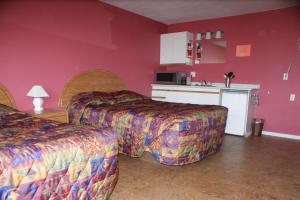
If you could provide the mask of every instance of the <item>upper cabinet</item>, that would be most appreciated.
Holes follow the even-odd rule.
[[[189,32],[176,32],[178,33],[174,33],[162,34],[160,40],[160,64],[163,65],[181,64],[186,65],[192,65],[193,61],[192,59],[193,55],[193,34]]]

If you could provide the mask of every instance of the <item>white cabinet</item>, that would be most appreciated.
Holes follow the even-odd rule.
[[[193,34],[189,32],[176,32],[178,33],[174,33],[162,34],[160,40],[160,64],[162,65],[181,64],[188,65],[192,65],[192,54],[191,52],[191,56],[188,56],[188,47],[189,43],[191,45],[190,47],[191,51],[193,51],[193,46],[192,48],[193,40]]]
[[[189,103],[193,104],[210,105],[220,105],[220,89],[214,88],[188,87],[190,86],[179,86],[175,87],[165,85],[167,86],[152,86],[152,99],[155,100],[171,102],[180,103]]]
[[[219,92],[211,93],[212,92],[202,91],[174,91],[172,92],[165,92],[166,97],[166,101],[170,102],[183,103],[197,104],[208,105],[219,105]]]
[[[221,105],[227,107],[228,109],[227,125],[226,126],[225,132],[230,134],[242,136],[248,137],[251,133],[251,122],[253,118],[254,107],[250,100],[251,100],[251,91],[244,90],[222,90],[221,95]]]

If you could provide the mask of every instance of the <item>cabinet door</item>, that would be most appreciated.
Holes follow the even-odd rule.
[[[160,37],[160,64],[190,64],[191,66],[192,60],[193,59],[187,58],[187,44],[189,40],[193,40],[193,34],[188,32],[180,32],[176,33],[162,34]]]
[[[152,97],[151,95],[152,100],[161,101],[166,101],[166,96],[165,92],[161,91],[156,91],[152,90]]]
[[[184,103],[196,104],[203,105],[219,105],[219,94],[214,94],[202,92],[166,92],[165,96],[166,98],[165,100],[169,102]]]
[[[222,105],[228,108],[228,114],[227,123],[226,127],[225,132],[231,134],[243,136],[245,134],[246,120],[247,113],[248,97],[248,93],[244,92],[223,92],[222,94],[221,101],[221,105]]]
[[[172,51],[172,38],[166,34],[162,34],[160,38],[160,64],[167,64],[171,62],[171,58],[173,56],[171,55]]]
[[[180,32],[182,33],[177,33],[172,35],[171,37],[172,45],[172,51],[171,49],[172,55],[172,63],[186,63],[187,51],[187,36],[186,32]]]

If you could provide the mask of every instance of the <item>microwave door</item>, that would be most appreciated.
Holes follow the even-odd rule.
[[[157,73],[156,76],[156,81],[157,83],[172,84],[176,84],[177,80],[176,82],[176,74],[172,73]]]

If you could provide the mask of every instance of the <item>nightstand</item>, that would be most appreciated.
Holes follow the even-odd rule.
[[[68,115],[66,110],[62,109],[45,109],[42,114],[37,114],[32,111],[28,111],[26,112],[30,114],[34,117],[36,117],[51,120],[57,121],[63,123],[68,123]]]

